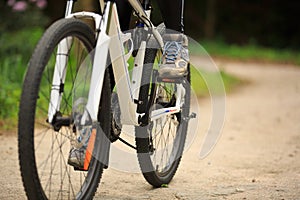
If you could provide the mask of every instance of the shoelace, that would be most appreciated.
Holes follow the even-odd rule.
[[[166,63],[172,63],[176,61],[174,60],[176,60],[179,53],[181,49],[181,44],[179,42],[173,41],[168,41],[165,43],[164,52],[163,50],[163,55],[165,55]]]
[[[88,144],[89,139],[91,135],[91,129],[89,128],[83,128],[80,132],[80,134],[78,138],[77,139],[78,142],[81,143],[82,143],[82,148],[86,149]]]

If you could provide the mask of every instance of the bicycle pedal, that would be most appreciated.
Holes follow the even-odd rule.
[[[73,167],[75,171],[88,171],[88,169],[85,169],[77,167]]]
[[[190,121],[188,120],[193,119],[197,117],[197,114],[193,112],[194,113],[192,113],[187,117],[184,118],[185,121]]]
[[[88,171],[88,169],[85,169],[77,167],[73,167],[75,171]],[[108,169],[108,165],[104,165],[103,167],[104,169]]]
[[[189,119],[196,118],[197,116],[197,114],[193,112],[193,113],[190,114]]]

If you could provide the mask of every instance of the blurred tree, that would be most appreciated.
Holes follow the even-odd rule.
[[[202,39],[206,38],[213,39],[220,39],[228,43],[247,44],[258,44],[271,47],[282,48],[289,48],[300,49],[300,28],[298,20],[300,17],[300,0],[289,0],[288,2],[280,0],[245,0],[241,1],[231,0],[190,0],[185,2],[185,30],[188,35],[196,39]],[[32,17],[33,13],[32,9],[33,5],[39,6],[48,3],[47,7],[43,12],[51,19],[49,24],[58,19],[64,16],[66,0],[0,0],[0,34],[5,30],[14,30],[19,29],[30,24],[34,24],[39,25],[44,24],[44,18]],[[82,10],[95,11],[99,11],[99,4],[98,0],[79,0],[76,4],[76,11]],[[154,8],[154,18],[156,22],[161,19],[158,8]],[[17,13],[12,10],[21,10],[24,9],[28,10]],[[157,2],[153,0],[153,4]]]
[[[207,0],[206,5],[206,16],[205,21],[204,34],[206,38],[210,39],[214,38],[215,34],[216,17],[217,13],[216,8],[216,0]]]
[[[66,0],[48,0],[48,5],[45,13],[50,17],[51,23],[56,20],[61,18],[64,17],[66,5]],[[98,11],[99,9],[99,2],[96,0],[79,0],[75,5],[75,11],[79,11],[83,10],[88,11]]]
[[[246,44],[251,43],[278,48],[291,48],[300,49],[300,28],[298,20],[300,16],[299,7],[300,9],[300,1],[296,0],[285,1],[277,0],[245,0],[241,1],[229,0],[219,0],[217,5],[218,13],[216,28],[216,30],[224,40],[230,43]]]
[[[44,9],[46,5],[46,1],[44,0],[39,0],[27,2],[27,1],[5,0],[6,1],[2,1],[4,0],[0,1],[0,35],[5,32],[13,32],[21,30],[25,28],[40,27],[44,26],[46,25],[48,20],[43,13],[43,9]],[[43,4],[39,4],[38,2],[44,2]]]
[[[97,0],[85,0],[81,1],[78,1],[78,4],[76,5],[76,9],[90,11],[98,12],[99,10],[99,1]]]
[[[205,10],[206,0],[188,0],[190,1],[185,1],[185,19],[184,17],[185,23],[185,32],[191,37],[195,39],[203,38],[204,37],[204,33],[205,15]]]
[[[50,24],[54,21],[63,17],[64,17],[64,15],[66,4],[66,0],[48,0],[48,5],[46,9],[45,10],[46,15],[49,16],[50,20]]]

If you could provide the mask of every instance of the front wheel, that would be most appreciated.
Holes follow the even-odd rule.
[[[20,104],[18,133],[19,159],[22,178],[26,194],[29,199],[91,199],[94,195],[98,186],[103,170],[104,164],[94,157],[91,158],[87,171],[80,171],[67,164],[68,156],[73,144],[77,142],[78,134],[78,128],[75,123],[76,119],[81,117],[82,111],[86,103],[86,98],[90,87],[89,80],[91,76],[93,56],[92,51],[95,46],[95,36],[93,31],[83,22],[77,19],[62,19],[52,25],[44,34],[34,52],[29,63],[28,70],[24,82]],[[107,135],[110,130],[110,118],[101,114],[98,118],[98,122],[99,126],[96,133],[93,155],[98,155],[102,148],[101,145],[101,134],[97,134],[101,129]],[[99,107],[99,113],[106,113],[110,112],[110,96],[111,94],[109,73],[107,72],[104,79],[102,95],[107,98],[102,98]],[[61,119],[66,119],[61,122],[63,126],[59,123],[55,124],[55,119],[48,123],[48,113],[49,107],[55,106],[57,122]],[[59,104],[52,102],[51,92],[56,89],[59,90],[61,99]],[[58,50],[63,40],[66,44],[68,50],[64,52]],[[55,79],[60,81],[60,83],[53,85],[54,75],[55,74],[60,76]],[[58,68],[63,69],[58,73],[53,72]]]

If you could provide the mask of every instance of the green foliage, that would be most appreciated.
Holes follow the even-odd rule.
[[[26,67],[29,60],[32,52],[43,31],[41,28],[33,28],[29,29],[25,29],[11,33],[3,33],[0,39],[1,46],[0,51],[0,72],[1,70],[0,79],[1,82],[0,87],[0,124],[2,124],[2,128],[9,128],[16,125],[18,108],[19,101],[21,92],[21,88]]]
[[[0,19],[1,17],[0,26],[0,37],[1,35],[1,38],[3,33],[12,32],[10,33],[17,32],[20,30],[36,27],[43,27],[49,22],[48,18],[44,15],[42,11],[37,8],[33,6],[29,6],[27,10],[22,12],[12,11],[11,7],[7,6],[8,5],[2,4],[5,2],[1,2],[0,5]]]
[[[0,121],[5,120],[6,123],[9,122],[4,128],[8,128],[12,125],[15,125],[16,121],[14,120],[17,118],[17,114],[19,102],[19,99],[21,91],[18,84],[10,83],[6,84],[0,85],[0,106],[1,110],[0,111]],[[2,81],[2,76],[1,79]]]
[[[208,72],[201,69],[196,69],[196,68],[192,66],[191,69],[191,83],[192,89],[196,94],[198,96],[207,96],[212,93],[215,95],[220,94],[222,95],[225,92],[229,92],[233,90],[237,85],[241,83],[241,80],[236,77],[224,72],[225,71],[215,72]]]
[[[24,29],[19,30],[21,31],[7,32],[3,33],[0,39],[1,48],[0,49],[0,56],[1,60],[3,59],[12,58],[18,56],[22,58],[23,59],[28,60],[30,57],[33,49],[36,43],[40,37],[43,31],[41,28],[28,28]]]
[[[29,5],[27,10],[20,12],[12,11],[11,7],[7,6],[5,1],[1,1],[0,6],[0,47],[0,72],[1,70],[0,79],[0,124],[1,128],[10,128],[16,125],[19,101],[21,92],[21,88],[26,67],[35,46],[42,34],[43,30],[41,27],[45,26],[48,22],[47,18],[42,13],[42,11],[31,5]]]
[[[300,65],[300,52],[287,49],[275,49],[262,47],[255,44],[244,45],[242,46],[231,44],[227,44],[221,41],[203,41],[199,44],[203,45],[203,46],[210,55],[223,58],[236,59],[244,61],[251,61],[270,62],[289,63],[293,64]]]

